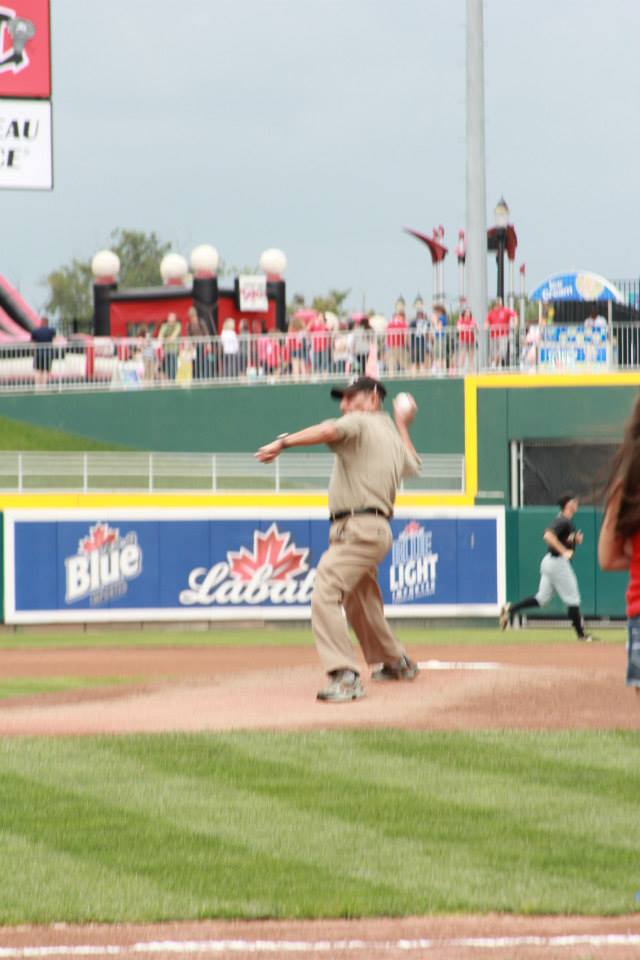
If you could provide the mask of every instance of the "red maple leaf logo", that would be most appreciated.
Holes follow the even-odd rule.
[[[289,532],[279,533],[277,526],[274,522],[265,533],[254,532],[253,553],[243,547],[237,552],[228,552],[227,557],[231,576],[238,580],[250,581],[257,571],[266,566],[271,568],[269,581],[280,581],[289,579],[307,570],[308,566],[307,561],[308,549],[296,549],[295,544],[289,545],[290,536]]]
[[[416,535],[424,529],[421,524],[414,520],[409,522],[405,527],[400,536],[404,537],[407,536]]]
[[[107,523],[99,523],[90,528],[89,537],[79,540],[79,548],[80,552],[87,553],[97,550],[101,550],[106,546],[116,542],[119,538],[119,529],[110,529]]]

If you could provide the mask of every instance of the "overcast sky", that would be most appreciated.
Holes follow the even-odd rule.
[[[286,252],[288,291],[312,297],[331,288],[350,289],[349,306],[390,313],[397,295],[432,297],[432,269],[426,248],[401,231],[405,225],[428,233],[439,223],[445,226],[447,295],[457,295],[457,268],[453,249],[465,218],[465,0],[121,0],[52,0],[54,165],[54,191],[2,191],[0,270],[39,309],[45,300],[44,275],[75,257],[91,258],[116,227],[155,231],[186,257],[197,243],[212,243],[228,264],[255,266],[263,249],[274,246]],[[635,0],[485,0],[487,216],[490,225],[496,200],[504,194],[519,238],[517,265],[525,261],[529,290],[550,273],[576,267],[590,269],[614,279],[640,275],[639,169],[640,2]],[[488,260],[489,295],[495,294],[495,260]]]

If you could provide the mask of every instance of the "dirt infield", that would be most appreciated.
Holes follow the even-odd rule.
[[[174,960],[178,957],[231,958],[239,960],[262,957],[272,960],[310,960],[317,957],[339,960],[473,960],[481,957],[485,960],[636,960],[640,954],[640,923],[637,918],[533,918],[491,915],[481,917],[387,918],[377,920],[214,922],[149,925],[90,925],[83,927],[56,926],[0,930],[0,956],[7,958],[115,956],[122,960],[151,956],[157,960]]]
[[[549,646],[459,647],[415,647],[410,651],[425,667],[412,684],[366,682],[368,671],[363,667],[367,696],[356,703],[335,705],[317,702],[314,695],[324,681],[313,649],[307,647],[46,650],[4,651],[0,656],[4,677],[123,677],[127,682],[115,687],[1,701],[0,710],[0,735],[75,735],[109,733],[250,729],[306,730],[388,726],[411,729],[458,730],[480,728],[560,729],[565,728],[601,728],[640,729],[640,697],[624,686],[625,653],[622,645],[598,644],[583,645],[576,642]]]
[[[0,653],[4,678],[37,677],[122,677],[127,682],[116,687],[16,698],[0,701],[0,735],[76,735],[144,732],[253,729],[296,730],[389,727],[432,730],[495,729],[640,729],[640,697],[624,686],[625,653],[622,645],[568,643],[547,646],[455,647],[413,647],[410,651],[424,667],[413,684],[366,682],[366,699],[347,705],[319,704],[314,695],[324,680],[312,647],[7,650]],[[369,960],[396,960],[400,957],[457,960],[482,957],[486,960],[632,960],[640,956],[640,914],[621,918],[519,917],[501,916],[322,921],[185,923],[150,926],[97,926],[0,929],[0,957],[74,956],[165,957],[187,956],[249,958],[357,957]]]

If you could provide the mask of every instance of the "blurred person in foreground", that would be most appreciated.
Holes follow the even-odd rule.
[[[355,632],[367,664],[382,664],[372,674],[372,679],[379,681],[414,680],[419,667],[408,657],[385,619],[381,592],[377,580],[377,567],[392,546],[391,520],[397,489],[402,478],[419,472],[420,462],[409,434],[409,427],[416,414],[416,405],[402,410],[394,403],[394,422],[382,408],[386,390],[377,379],[361,376],[345,387],[333,387],[330,396],[340,401],[341,418],[327,420],[291,434],[283,434],[257,451],[256,459],[268,464],[289,447],[325,444],[336,454],[328,494],[330,518],[329,547],[320,560],[312,593],[312,628],[321,662],[329,678],[328,686],[318,693],[317,699],[328,702],[348,702],[364,696],[359,663],[349,636],[347,620]]]
[[[626,595],[626,610],[628,621],[626,684],[635,688],[636,694],[640,694],[640,395],[636,400],[625,430],[623,441],[614,459],[605,497],[605,510],[598,543],[598,562],[604,571],[629,571],[629,577]]]

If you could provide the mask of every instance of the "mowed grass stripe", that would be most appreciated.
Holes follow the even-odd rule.
[[[180,820],[159,812],[167,801],[166,792],[154,797],[146,806],[146,814],[137,814],[134,802],[113,804],[93,793],[82,796],[66,789],[40,788],[18,776],[3,777],[0,802],[6,811],[27,795],[33,799],[32,813],[22,813],[19,834],[38,844],[39,858],[46,858],[49,851],[57,858],[64,854],[74,874],[76,863],[82,875],[99,864],[98,889],[107,893],[107,903],[98,905],[93,891],[93,909],[88,914],[84,886],[66,890],[67,899],[61,900],[55,883],[49,891],[39,891],[43,899],[28,908],[35,922],[47,922],[47,918],[73,915],[77,920],[164,919],[178,917],[235,916],[239,910],[258,916],[273,915],[277,903],[292,898],[304,883],[306,874],[293,863],[280,864],[256,850],[249,854],[244,843],[219,829],[202,827],[198,830],[188,821],[193,807],[188,804]],[[118,895],[110,907],[111,892],[123,880],[129,889],[130,901],[124,904]],[[269,878],[263,893],[254,897],[256,876]],[[318,883],[330,887],[332,877],[319,872]],[[41,810],[46,809],[51,825],[43,830]],[[22,923],[19,916],[2,917],[2,923]],[[25,859],[16,868],[27,874]],[[0,898],[4,912],[3,879]],[[166,789],[183,786],[172,782]],[[10,865],[3,855],[3,864]]]
[[[28,831],[22,824],[19,833],[11,833],[8,827],[14,819],[11,812],[3,807],[0,846],[3,868],[0,878],[0,923],[5,924],[20,924],[27,918],[29,922],[48,923],[71,916],[78,922],[88,922],[97,917],[115,921],[128,915],[132,904],[153,903],[160,913],[169,916],[174,905],[162,882],[154,882],[140,872],[111,868],[104,859],[91,855],[79,855],[73,850],[65,850],[63,844],[56,842],[48,805],[39,813],[44,821],[49,821],[49,829],[39,839],[35,830]],[[65,814],[60,825],[61,832],[72,833],[73,828]],[[25,796],[14,798],[17,803],[32,802],[33,795],[28,788]],[[8,791],[2,790],[3,805]],[[83,829],[80,834],[84,839],[87,832]]]
[[[193,647],[313,646],[313,639],[310,626],[278,626],[262,624],[251,627],[230,628],[222,624],[212,624],[209,629],[192,629],[187,626],[181,630],[168,630],[161,627],[150,627],[134,630],[109,629],[83,630],[58,628],[49,632],[40,632],[35,628],[20,628],[15,631],[0,633],[0,649],[148,647]],[[502,631],[491,625],[480,627],[434,626],[429,625],[422,627],[400,627],[395,631],[405,646],[460,646],[545,645],[576,642],[569,626]],[[622,628],[601,630],[598,635],[606,644],[622,644],[626,642],[626,630]],[[495,659],[500,658],[497,650]]]
[[[299,810],[294,797],[281,799],[263,795],[257,782],[246,788],[236,786],[233,781],[245,782],[252,767],[258,779],[261,770],[253,763],[235,759],[223,750],[201,751],[202,744],[191,739],[174,759],[175,774],[166,770],[166,753],[161,749],[159,771],[144,743],[140,743],[141,758],[127,757],[105,745],[95,762],[106,772],[100,793],[103,802],[120,811],[123,821],[137,820],[143,810],[151,825],[147,833],[153,833],[157,824],[164,824],[167,835],[162,846],[170,845],[171,831],[178,831],[172,849],[188,851],[195,836],[197,851],[207,850],[207,869],[231,873],[233,884],[239,877],[242,890],[251,888],[254,869],[267,881],[267,889],[275,888],[270,901],[261,905],[259,915],[278,914],[281,882],[294,891],[300,883],[301,906],[294,908],[294,915],[314,915],[316,892],[306,895],[304,878],[314,876],[314,890],[322,888],[328,905],[318,915],[334,915],[341,912],[331,895],[337,881],[353,906],[348,912],[367,912],[366,901],[393,904],[397,889],[415,891],[424,881],[418,875],[418,866],[424,867],[424,858],[415,856],[414,845],[399,834],[391,843],[378,836],[376,830],[331,813],[319,797],[316,810]],[[58,787],[81,808],[94,797],[94,783],[83,757],[67,751],[70,742],[61,742],[66,758],[43,772],[31,771],[31,778],[55,792]],[[229,860],[229,852],[241,849],[251,871],[250,878],[239,875],[239,862]],[[339,854],[341,847],[359,852],[374,846],[378,848],[374,858]],[[184,766],[195,771],[193,775],[178,773]],[[240,894],[241,910],[247,909]],[[191,866],[198,873],[196,861]]]
[[[88,689],[92,690],[137,683],[141,681],[133,677],[85,677],[69,676],[67,677],[0,678],[0,700],[26,696],[66,692]]]
[[[46,893],[45,901],[27,908],[34,921],[47,923],[47,916],[71,915],[76,919],[143,920],[214,916],[277,916],[280,904],[300,901],[300,915],[314,915],[315,886],[306,893],[309,867],[314,866],[314,883],[324,890],[329,914],[338,913],[346,899],[356,905],[363,894],[363,877],[351,882],[343,877],[336,891],[334,870],[288,857],[274,833],[272,817],[240,792],[218,789],[198,791],[186,777],[152,777],[147,769],[142,780],[140,764],[120,762],[106,750],[98,750],[94,760],[105,773],[100,779],[99,797],[94,787],[93,768],[86,765],[86,757],[75,757],[79,764],[64,765],[72,785],[76,773],[90,780],[90,788],[36,783],[34,777],[3,776],[0,803],[5,811],[15,811],[28,795],[33,815],[20,811],[14,829],[38,844],[41,856],[48,845],[57,857],[61,852],[78,860],[82,868],[98,861],[116,884],[120,872],[128,879],[132,899],[115,914],[106,906],[94,917],[86,913],[83,888],[76,891],[76,904],[60,903],[55,887]],[[3,917],[3,886],[9,874],[0,879],[0,917],[4,923],[22,922],[19,917]],[[161,885],[161,897],[154,897],[148,883]],[[383,902],[391,899],[393,889],[378,892]],[[45,825],[41,810],[46,809],[51,826]],[[134,878],[143,880],[143,888],[137,892]]]
[[[572,733],[506,735],[500,732],[458,733],[432,735],[408,734],[403,731],[384,731],[380,737],[373,733],[362,734],[362,743],[357,733],[313,735],[313,748],[306,763],[310,776],[336,778],[336,754],[344,758],[352,775],[376,788],[400,786],[427,801],[454,802],[468,790],[469,772],[473,770],[474,782],[473,802],[479,805],[492,804],[504,783],[505,770],[522,789],[515,793],[508,792],[501,799],[501,808],[518,816],[524,803],[529,817],[540,816],[546,824],[553,809],[550,804],[558,803],[558,814],[562,813],[563,792],[572,792],[577,823],[582,824],[595,814],[600,822],[599,806],[608,802],[610,792],[614,790],[621,819],[617,821],[613,810],[604,823],[605,831],[620,840],[619,831],[636,805],[640,780],[640,741],[612,732],[591,734],[586,741],[577,741]],[[261,735],[258,741],[246,735],[234,742],[234,750],[243,752],[252,762],[286,764],[296,768],[300,762],[299,737],[276,735],[268,739]],[[621,738],[621,750],[611,750],[611,739]],[[446,746],[450,739],[455,745],[455,758],[449,755]],[[635,837],[621,838],[633,850],[636,846]],[[571,827],[558,820],[557,828],[564,831]],[[594,741],[603,741],[600,749],[594,751]],[[552,740],[555,748],[554,756],[548,756]],[[599,836],[604,834],[600,824]]]
[[[640,782],[636,736],[627,733],[507,734],[420,734],[379,731],[374,733],[251,734],[6,741],[0,746],[1,802],[5,832],[15,843],[0,851],[5,869],[0,877],[0,921],[5,922],[222,916],[366,916],[439,912],[622,913],[635,909],[634,897],[639,881],[634,838]],[[16,837],[40,851],[51,850],[53,878],[60,855],[78,863],[81,878],[96,864],[105,867],[104,897],[84,898],[85,879],[60,889],[53,881],[43,902],[31,898],[7,912],[4,892],[15,870],[22,874],[24,891],[43,871],[16,841]],[[108,893],[120,874],[131,893],[124,907]]]

